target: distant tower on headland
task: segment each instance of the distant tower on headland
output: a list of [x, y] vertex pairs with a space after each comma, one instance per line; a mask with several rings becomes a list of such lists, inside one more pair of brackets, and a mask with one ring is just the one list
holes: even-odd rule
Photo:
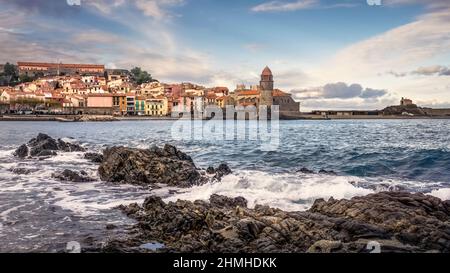
[[262, 72], [261, 76], [260, 87], [261, 88], [260, 92], [260, 101], [259, 105], [265, 105], [269, 106], [269, 107], [273, 105], [273, 95], [274, 83], [273, 76], [272, 72], [268, 66], [266, 66]]

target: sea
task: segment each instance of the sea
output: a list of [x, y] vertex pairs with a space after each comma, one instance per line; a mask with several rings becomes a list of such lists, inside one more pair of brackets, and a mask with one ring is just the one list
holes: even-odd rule
[[[166, 120], [136, 120], [109, 122], [66, 123], [54, 122], [0, 122], [0, 252], [65, 252], [68, 245], [78, 244], [83, 248], [97, 247], [112, 238], [123, 236], [134, 223], [116, 208], [120, 204], [142, 203], [145, 198], [151, 195], [159, 195], [167, 202], [179, 200], [207, 200], [212, 193], [234, 197], [241, 196], [246, 198], [250, 207], [260, 204], [291, 211], [308, 210], [317, 198], [343, 199], [383, 191], [398, 191], [421, 192], [446, 200], [450, 199], [450, 119], [402, 119], [398, 120], [284, 120], [270, 125], [268, 131], [261, 130], [256, 121], [217, 121], [201, 122], [195, 126], [188, 125], [180, 127], [180, 121]], [[156, 189], [127, 185], [119, 185], [100, 181], [97, 171], [98, 165], [85, 160], [81, 152], [65, 153], [44, 160], [14, 158], [13, 153], [17, 147], [34, 137], [43, 132], [53, 137], [78, 142], [92, 152], [100, 152], [107, 147], [122, 146], [141, 148], [171, 144], [190, 155], [200, 169], [227, 163], [234, 172], [220, 181], [184, 189], [161, 185]], [[85, 183], [63, 182], [53, 179], [52, 174], [65, 169], [83, 170], [98, 181]], [[29, 174], [15, 174], [11, 170], [21, 168], [29, 170]], [[225, 128], [233, 128], [234, 137], [227, 137]], [[186, 135], [181, 127], [189, 129], [192, 135]]]

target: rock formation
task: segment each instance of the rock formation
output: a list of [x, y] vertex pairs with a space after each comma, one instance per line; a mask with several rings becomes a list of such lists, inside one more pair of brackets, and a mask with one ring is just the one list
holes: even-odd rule
[[399, 192], [384, 192], [363, 197], [356, 197], [350, 200], [317, 200], [309, 211], [301, 212], [287, 212], [265, 206], [258, 205], [253, 209], [247, 209], [245, 198], [231, 198], [213, 195], [209, 202], [201, 201], [192, 202], [180, 200], [166, 204], [158, 197], [148, 197], [142, 206], [135, 204], [120, 207], [126, 214], [138, 221], [131, 239], [106, 243], [104, 251], [143, 251], [136, 248], [138, 242], [156, 241], [166, 245], [161, 251], [176, 252], [314, 252], [370, 252], [373, 245], [379, 245], [381, 252], [450, 252], [450, 201], [444, 202], [437, 198], [421, 194], [414, 194]]
[[86, 151], [83, 147], [77, 144], [69, 142], [66, 142], [61, 139], [56, 140], [45, 134], [40, 133], [37, 137], [32, 139], [26, 144], [21, 145], [14, 153], [14, 156], [22, 158], [31, 157], [40, 157], [55, 156], [57, 151], [68, 152], [75, 152]]
[[[208, 177], [202, 176], [190, 156], [178, 150], [176, 147], [166, 144], [163, 148], [153, 147], [149, 149], [140, 149], [121, 147], [114, 147], [106, 149], [103, 154], [103, 160], [99, 168], [99, 175], [103, 181], [134, 184], [141, 185], [147, 185], [159, 183], [171, 186], [187, 187], [204, 183], [208, 181]], [[223, 164], [217, 170], [213, 169], [214, 179], [219, 179], [223, 176], [231, 172], [227, 165]]]
[[52, 177], [57, 179], [61, 181], [81, 182], [87, 182], [94, 181], [94, 179], [89, 177], [88, 176], [86, 172], [84, 171], [76, 172], [78, 171], [72, 171], [67, 169], [63, 171], [62, 172], [53, 174]]
[[103, 160], [103, 155], [98, 153], [85, 153], [84, 156], [84, 158], [92, 162], [97, 163], [101, 163]]

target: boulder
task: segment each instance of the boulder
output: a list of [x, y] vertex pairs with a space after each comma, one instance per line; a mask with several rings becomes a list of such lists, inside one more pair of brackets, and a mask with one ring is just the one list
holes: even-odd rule
[[316, 173], [314, 171], [309, 169], [305, 167], [303, 167], [296, 172], [298, 172], [306, 174], [312, 174]]
[[40, 133], [37, 137], [32, 139], [26, 144], [21, 145], [14, 153], [15, 157], [24, 158], [29, 156], [32, 157], [44, 157], [55, 156], [57, 151], [69, 152], [82, 151], [86, 151], [83, 147], [77, 144], [69, 142], [64, 141], [61, 139], [56, 140], [45, 134]]
[[83, 171], [78, 172], [66, 169], [62, 172], [53, 174], [52, 177], [57, 179], [61, 181], [81, 182], [90, 182], [95, 180], [95, 179], [88, 177], [87, 173]]
[[39, 171], [36, 169], [19, 168], [14, 168], [9, 170], [12, 171], [10, 172], [20, 175], [27, 175], [31, 173]]
[[29, 152], [29, 150], [26, 144], [22, 144], [14, 153], [14, 156], [21, 158], [24, 158], [28, 156]]
[[101, 163], [103, 160], [103, 155], [98, 153], [85, 153], [84, 156], [84, 158], [92, 162], [97, 163]]
[[227, 164], [223, 163], [219, 165], [217, 169], [215, 169], [215, 179], [220, 180], [222, 177], [232, 173], [231, 169], [230, 168]]
[[201, 176], [195, 165], [190, 157], [173, 146], [165, 144], [164, 148], [153, 147], [149, 149], [140, 149], [121, 147], [117, 147], [107, 148], [103, 154], [103, 161], [99, 168], [99, 175], [103, 181], [144, 185], [159, 183], [166, 184], [172, 186], [187, 187], [205, 182], [205, 178]]
[[213, 180], [218, 181], [219, 181], [225, 176], [232, 173], [231, 169], [230, 168], [227, 164], [223, 163], [222, 163], [216, 168], [215, 168], [211, 166], [206, 169], [206, 173], [209, 175], [213, 175]]
[[240, 207], [246, 208], [247, 206], [247, 201], [245, 198], [241, 197], [232, 198], [215, 194], [214, 194], [210, 196], [210, 203], [212, 206], [226, 208], [234, 208], [239, 206]]

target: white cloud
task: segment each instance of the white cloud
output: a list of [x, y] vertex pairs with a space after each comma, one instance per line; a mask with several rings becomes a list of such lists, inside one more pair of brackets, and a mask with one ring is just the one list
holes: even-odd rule
[[331, 73], [339, 72], [339, 74], [368, 76], [375, 75], [388, 69], [395, 70], [404, 70], [417, 65], [434, 57], [448, 53], [450, 46], [450, 9], [445, 12], [434, 12], [421, 17], [417, 20], [411, 23], [401, 26], [369, 39], [359, 42], [341, 50], [337, 53], [329, 67], [336, 68]]
[[304, 9], [308, 9], [316, 6], [320, 3], [319, 2], [318, 0], [298, 0], [296, 1], [289, 2], [279, 1], [272, 1], [260, 4], [261, 5], [253, 6], [251, 10], [255, 12], [261, 12], [282, 11], [292, 11]]
[[184, 1], [182, 0], [135, 0], [135, 4], [137, 8], [141, 10], [145, 15], [152, 17], [159, 20], [162, 19], [167, 18], [173, 16], [165, 9], [168, 7], [180, 5], [184, 3]]
[[450, 68], [440, 65], [435, 65], [433, 66], [419, 67], [418, 69], [412, 72], [414, 74], [428, 76], [433, 75], [446, 76], [450, 76]]
[[297, 0], [295, 1], [271, 1], [260, 4], [251, 8], [252, 12], [286, 12], [299, 10], [312, 9], [321, 9], [342, 8], [351, 8], [355, 7], [360, 6], [360, 3], [352, 3], [348, 2], [332, 4], [323, 4], [318, 0]]

